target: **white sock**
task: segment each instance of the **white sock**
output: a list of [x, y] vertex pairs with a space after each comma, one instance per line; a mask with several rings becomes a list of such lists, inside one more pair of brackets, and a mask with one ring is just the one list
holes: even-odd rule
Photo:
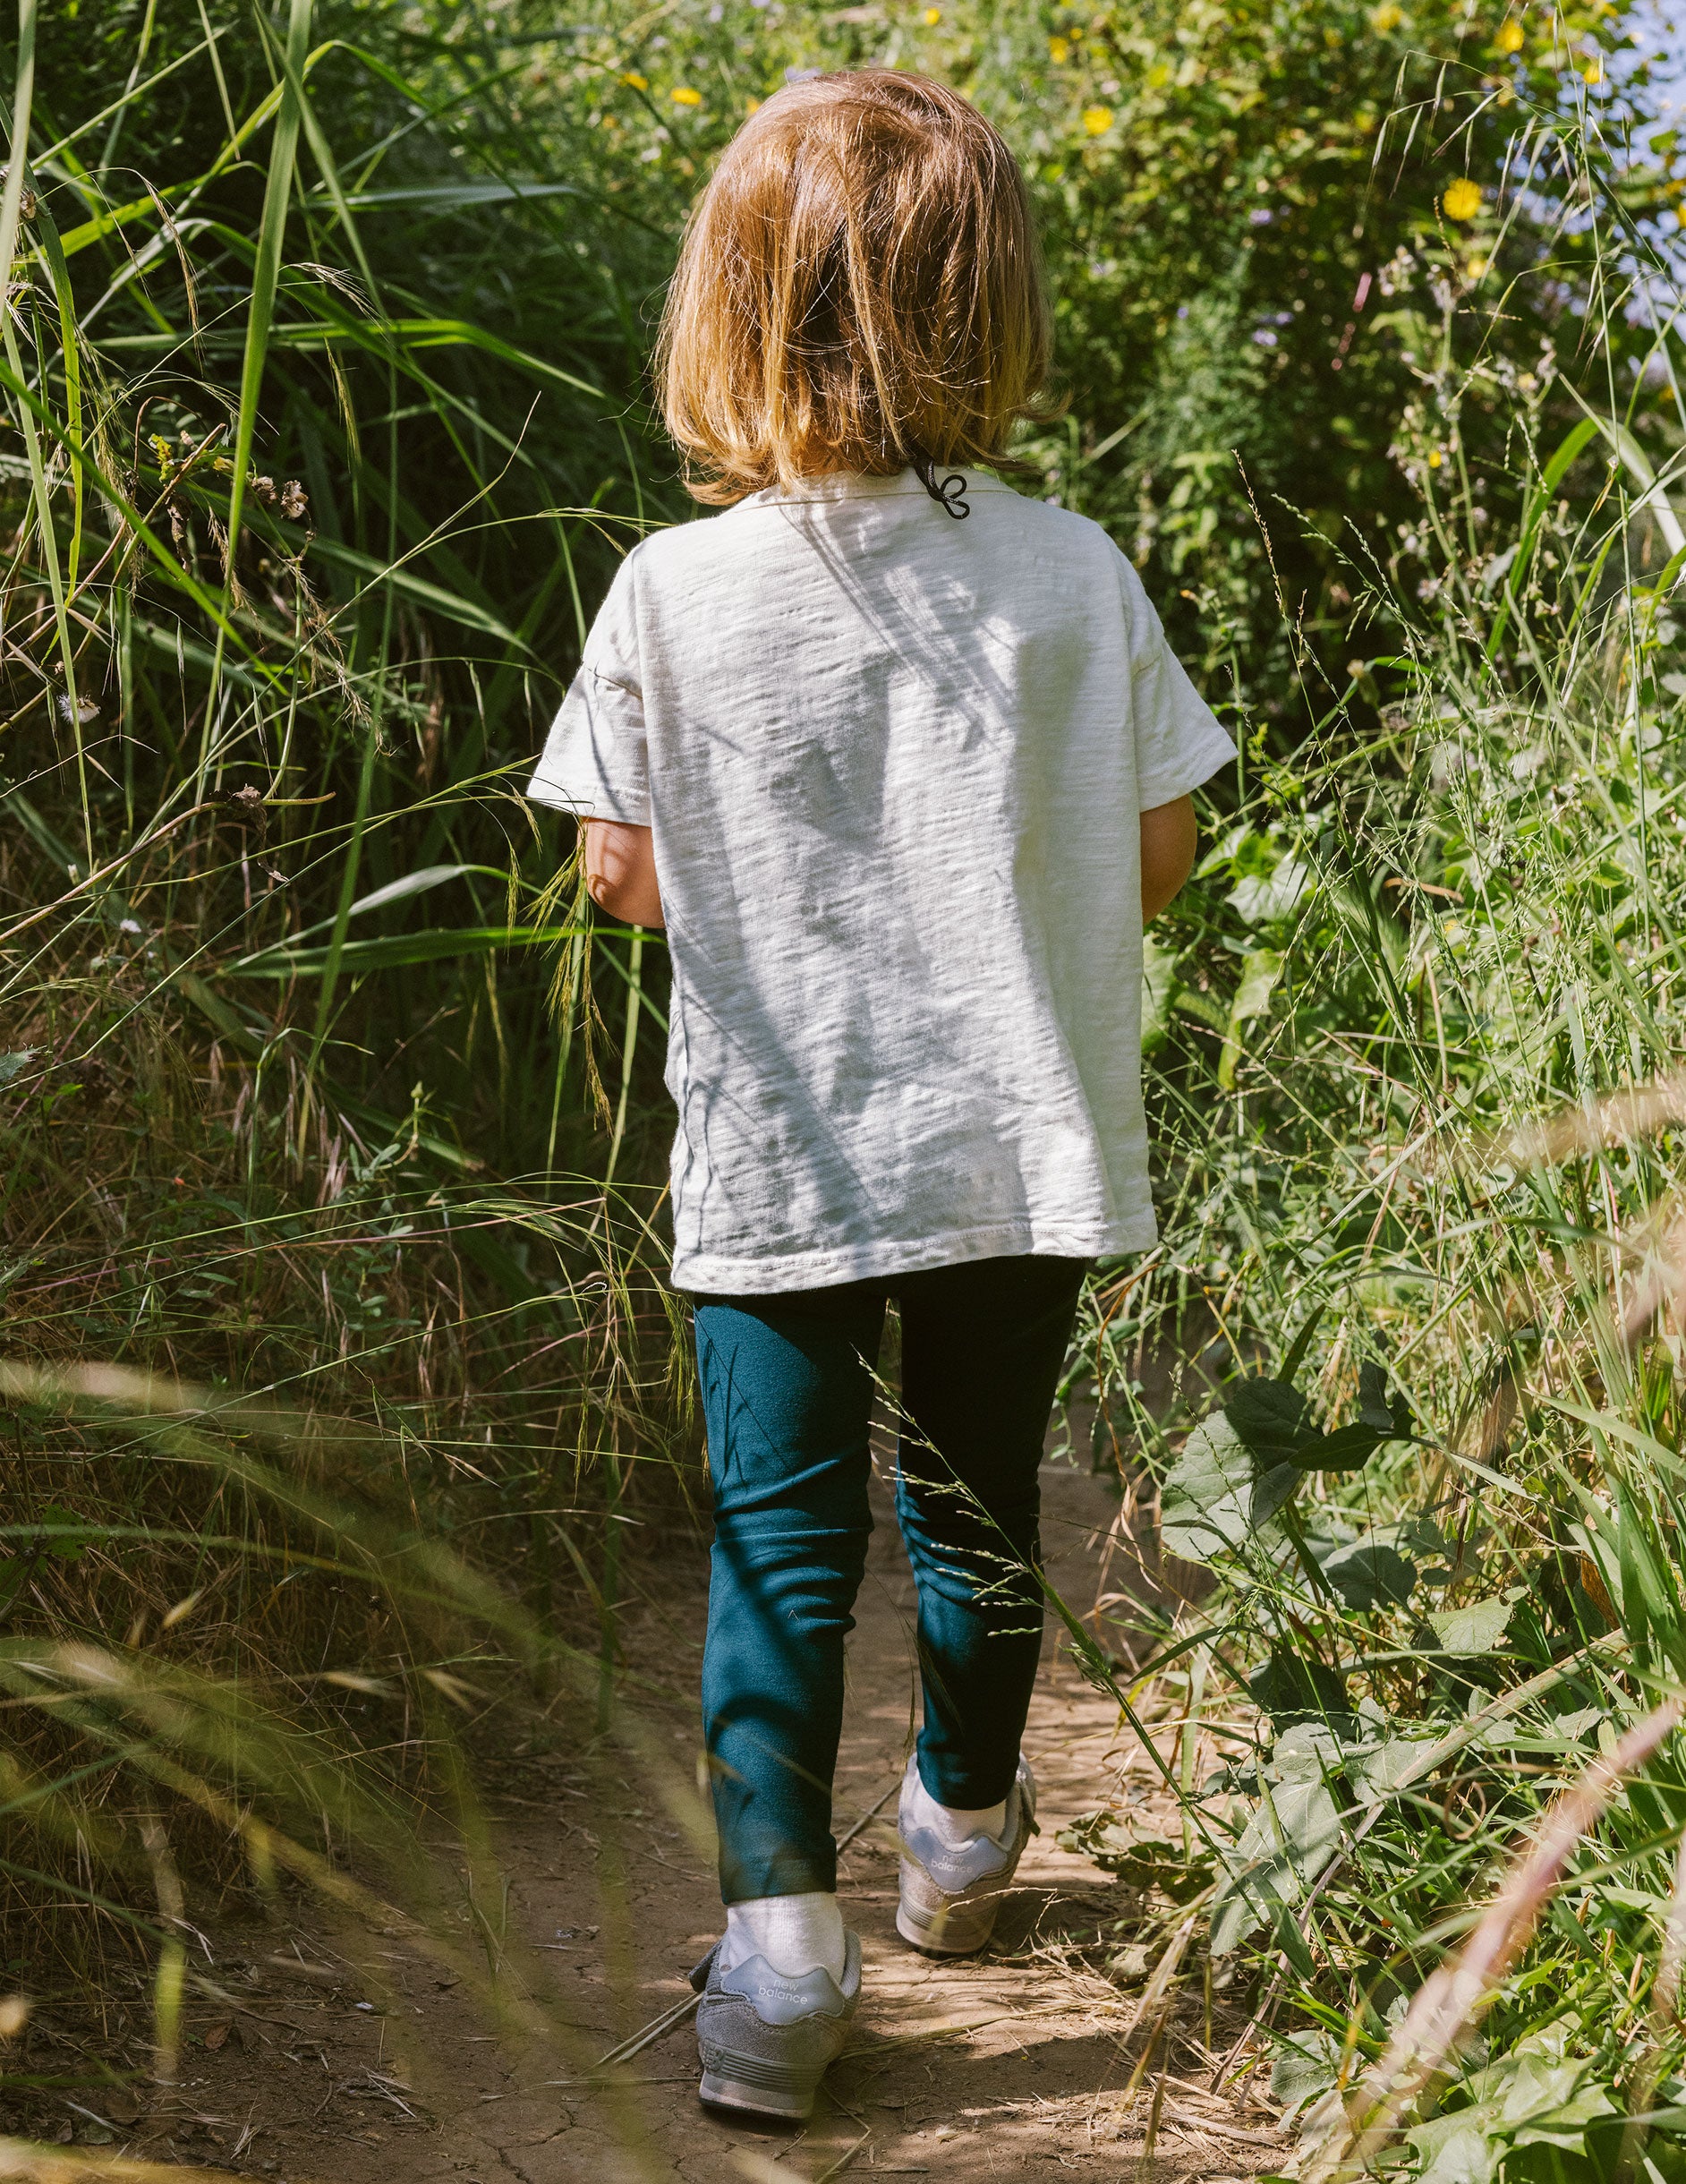
[[1005, 1800], [986, 1808], [971, 1809], [949, 1807], [936, 1801], [924, 1787], [915, 1762], [910, 1765], [906, 1809], [912, 1824], [932, 1827], [947, 1847], [954, 1847], [984, 1835], [997, 1842], [1001, 1839], [1006, 1825], [1007, 1804]]
[[840, 1984], [846, 1966], [846, 1935], [835, 1894], [816, 1891], [747, 1900], [727, 1907], [727, 1931], [720, 1958], [721, 1971], [728, 1971], [760, 1955], [776, 1973], [796, 1978], [822, 1967]]

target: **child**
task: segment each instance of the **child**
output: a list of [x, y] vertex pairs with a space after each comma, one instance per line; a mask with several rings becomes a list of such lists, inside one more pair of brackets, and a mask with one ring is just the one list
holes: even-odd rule
[[1016, 420], [1036, 414], [1050, 331], [1025, 185], [1002, 140], [959, 96], [918, 77], [877, 70], [813, 77], [779, 90], [737, 135], [694, 211], [669, 295], [660, 352], [666, 421], [707, 499], [731, 512], [650, 536], [625, 559], [530, 789], [583, 819], [591, 892], [612, 916], [668, 930], [672, 960], [673, 1283], [692, 1293], [717, 1524], [702, 1692], [728, 1921], [698, 2015], [704, 2101], [769, 2115], [805, 2117], [859, 1999], [860, 1945], [839, 1915], [830, 1809], [848, 1631], [867, 1547], [871, 1379], [889, 1299], [899, 1306], [903, 1361], [897, 1511], [918, 1583], [924, 1722], [900, 1798], [902, 1937], [938, 1956], [981, 1949], [1034, 1822], [1034, 1782], [1018, 1750], [1040, 1651], [1037, 1465], [1086, 1270], [1154, 1241], [1138, 1068], [1142, 928], [1187, 879], [1196, 844], [1190, 792], [1234, 753], [1171, 654], [1135, 572], [1099, 527], [991, 477]]

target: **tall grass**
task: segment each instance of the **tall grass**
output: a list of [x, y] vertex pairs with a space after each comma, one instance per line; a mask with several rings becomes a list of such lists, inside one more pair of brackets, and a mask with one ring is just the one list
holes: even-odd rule
[[[1350, 688], [1306, 687], [1316, 727], [1289, 757], [1248, 743], [1248, 793], [1161, 934], [1151, 968], [1156, 1107], [1171, 1201], [1158, 1258], [1100, 1284], [1091, 1340], [1105, 1389], [1098, 1444], [1158, 1476], [1162, 1538], [1188, 1604], [1112, 1642], [1159, 1676], [1123, 1699], [1179, 1728], [1186, 1852], [1206, 1883], [1213, 1984], [1243, 1999], [1247, 2020], [1225, 2068], [1273, 2067], [1277, 2094], [1313, 2115], [1308, 2175], [1411, 2160], [1426, 2178], [1664, 2176], [1685, 2171], [1686, 2067], [1677, 1997], [1686, 1758], [1673, 1732], [1686, 1676], [1682, 1555], [1686, 1180], [1680, 1061], [1685, 1019], [1686, 432], [1678, 236], [1624, 218], [1620, 163], [1597, 134], [1524, 124], [1498, 220], [1539, 202], [1542, 174], [1569, 178], [1565, 217], [1596, 244], [1602, 278], [1530, 373], [1494, 357], [1483, 335], [1497, 281], [1450, 253], [1397, 269], [1399, 332], [1417, 354], [1421, 387], [1394, 449], [1420, 497], [1418, 518], [1382, 545], [1350, 528]], [[1128, 1873], [1154, 1870], [1115, 1817], [1077, 1838]], [[1597, 1793], [1541, 1817], [1601, 1752], [1619, 1763]], [[1140, 1392], [1166, 1352], [1179, 1359], [1169, 1411]], [[1468, 1971], [1443, 1973], [1444, 1953], [1482, 1915]], [[1640, 371], [1611, 369], [1616, 344], [1651, 328]], [[1337, 2101], [1385, 2052], [1346, 2123]], [[1544, 1827], [1534, 1864], [1498, 1880]]]
[[542, 159], [518, 113], [507, 55], [390, 13], [295, 1], [276, 17], [165, 0], [132, 23], [99, 11], [73, 40], [23, 4], [15, 50], [0, 261], [16, 266], [1, 329], [5, 713], [0, 829], [5, 1498], [0, 1519], [0, 1958], [24, 1994], [88, 2005], [121, 1964], [143, 1969], [153, 1998], [140, 2068], [171, 2079], [192, 1966], [182, 1921], [209, 1890], [258, 1912], [303, 1887], [333, 1915], [413, 1917], [510, 2023], [564, 2042], [498, 1948], [497, 1982], [417, 1835], [426, 1808], [450, 1822], [469, 1859], [469, 1907], [498, 1900], [474, 1785], [488, 1717], [537, 1748], [612, 1730], [622, 1507], [637, 1474], [689, 1448], [667, 1300], [651, 1277], [660, 948], [585, 923], [565, 841], [519, 799], [520, 766], [618, 552], [674, 500], [651, 476], [636, 411], [647, 296], [668, 239], [567, 175], [589, 169], [552, 138]]

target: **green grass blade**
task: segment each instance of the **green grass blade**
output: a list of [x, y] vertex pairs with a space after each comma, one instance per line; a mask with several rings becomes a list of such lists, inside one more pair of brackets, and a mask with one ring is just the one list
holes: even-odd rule
[[223, 976], [278, 979], [322, 977], [334, 964], [350, 976], [374, 969], [396, 968], [558, 943], [570, 937], [577, 928], [568, 926], [438, 927], [413, 934], [343, 941], [337, 950], [331, 945], [310, 949], [285, 947], [262, 951], [226, 968]]
[[[237, 589], [235, 570], [249, 473], [294, 175], [300, 123], [297, 89], [308, 52], [313, 0], [290, 0], [284, 80], [277, 109], [259, 233], [247, 324], [234, 447], [222, 601], [225, 619], [229, 614]], [[212, 759], [223, 638], [219, 629], [210, 690], [206, 701], [196, 792], [201, 798]]]
[[9, 321], [13, 310], [9, 271], [15, 258], [32, 114], [37, 12], [35, 0], [18, 0], [18, 44], [12, 93], [10, 126], [11, 139], [4, 191], [0, 192], [0, 268], [6, 269], [5, 294], [0, 296], [0, 319]]

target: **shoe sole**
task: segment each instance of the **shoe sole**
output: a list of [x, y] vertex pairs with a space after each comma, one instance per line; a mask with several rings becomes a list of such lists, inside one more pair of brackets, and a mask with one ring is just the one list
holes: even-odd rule
[[955, 1958], [976, 1954], [987, 1946], [992, 1937], [995, 1923], [993, 1908], [981, 1933], [974, 1927], [961, 1936], [937, 1938], [932, 1930], [921, 1927], [909, 1915], [905, 1907], [898, 1907], [896, 1917], [896, 1927], [900, 1937], [923, 1955], [942, 1958]]
[[705, 2070], [700, 2079], [699, 2098], [705, 2104], [737, 2112], [755, 2114], [786, 2121], [805, 2121], [813, 2113], [818, 2089], [817, 2082], [806, 2089], [775, 2090], [751, 2085]]

